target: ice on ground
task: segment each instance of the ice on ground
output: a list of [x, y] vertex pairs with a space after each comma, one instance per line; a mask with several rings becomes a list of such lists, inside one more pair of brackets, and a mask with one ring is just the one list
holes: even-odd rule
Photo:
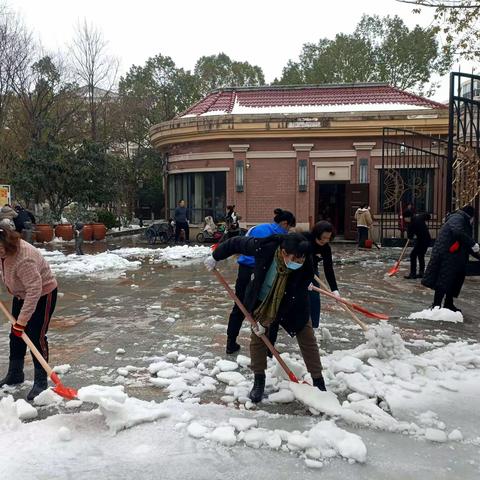
[[295, 400], [295, 395], [291, 390], [283, 389], [276, 392], [272, 393], [268, 396], [268, 400], [275, 403], [289, 403]]
[[226, 360], [220, 360], [216, 363], [216, 367], [220, 368], [220, 371], [225, 372], [237, 370], [239, 366], [238, 363], [232, 361]]
[[125, 393], [123, 386], [115, 386], [111, 387], [95, 385], [84, 387], [78, 391], [78, 398], [83, 401], [86, 401], [98, 404], [101, 412], [105, 416], [105, 421], [109, 428], [114, 433], [141, 423], [154, 421], [156, 419], [168, 416], [169, 412], [161, 405], [153, 401], [149, 402], [130, 397]]
[[61, 403], [64, 398], [58, 395], [51, 389], [46, 389], [36, 396], [33, 401], [35, 405], [41, 406], [45, 406], [57, 404]]
[[71, 368], [70, 364], [62, 364], [64, 365], [59, 365], [54, 367], [53, 370], [56, 373], [60, 375], [63, 375], [67, 373]]
[[221, 426], [214, 429], [211, 433], [206, 433], [205, 438], [215, 441], [224, 445], [231, 446], [237, 442], [237, 438], [235, 434], [234, 426]]
[[[302, 379], [307, 372], [305, 365], [299, 362], [292, 358], [289, 353], [285, 352], [280, 355], [281, 357], [287, 365], [289, 369], [293, 372], [298, 379]], [[286, 372], [278, 362], [276, 358], [274, 359], [275, 367], [275, 376], [283, 378], [286, 380], [290, 380]]]
[[417, 312], [411, 313], [408, 318], [411, 319], [422, 319], [436, 321], [440, 321], [456, 323], [463, 323], [463, 316], [460, 311], [454, 312], [448, 309], [436, 306], [432, 309], [427, 309]]
[[447, 441], [447, 437], [446, 433], [442, 430], [431, 428], [427, 428], [425, 432], [425, 438], [433, 442], [438, 442], [442, 443]]
[[18, 413], [17, 406], [12, 396], [8, 394], [8, 396], [0, 399], [0, 431], [3, 432], [15, 429], [21, 424]]
[[322, 391], [317, 388], [310, 385], [298, 383], [290, 382], [289, 386], [295, 396], [296, 399], [307, 406], [316, 410], [316, 411], [325, 413], [329, 415], [337, 415], [341, 409], [341, 406], [335, 394], [330, 391]]
[[365, 332], [365, 337], [367, 340], [367, 348], [374, 349], [378, 354], [379, 358], [386, 359], [392, 359], [396, 358], [401, 359], [412, 355], [410, 351], [406, 347], [400, 335], [396, 333], [391, 325], [385, 322], [373, 325]]
[[221, 372], [216, 375], [218, 380], [229, 385], [236, 385], [246, 380], [244, 376], [238, 372]]
[[236, 361], [238, 365], [242, 366], [240, 367], [246, 367], [244, 368], [250, 367], [251, 363], [251, 359], [249, 357], [239, 354], [237, 357]]
[[229, 423], [233, 426], [234, 426], [237, 431], [241, 432], [257, 426], [258, 424], [257, 420], [255, 419], [233, 417], [229, 419]]
[[58, 431], [58, 438], [62, 441], [66, 442], [71, 441], [72, 437], [72, 435], [71, 431], [68, 427], [62, 426]]
[[37, 417], [38, 413], [37, 409], [23, 399], [19, 399], [15, 401], [18, 417], [21, 420], [32, 419]]

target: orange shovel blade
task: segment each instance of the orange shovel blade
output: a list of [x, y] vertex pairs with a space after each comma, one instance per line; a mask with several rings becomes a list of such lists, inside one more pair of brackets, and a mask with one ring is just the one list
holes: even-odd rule
[[399, 270], [399, 268], [398, 261], [388, 272], [388, 276], [392, 276], [396, 274]]
[[55, 372], [52, 372], [51, 377], [50, 375], [51, 380], [55, 383], [55, 387], [52, 389], [55, 393], [69, 400], [73, 400], [78, 398], [78, 393], [76, 389], [68, 387], [62, 384], [61, 380]]

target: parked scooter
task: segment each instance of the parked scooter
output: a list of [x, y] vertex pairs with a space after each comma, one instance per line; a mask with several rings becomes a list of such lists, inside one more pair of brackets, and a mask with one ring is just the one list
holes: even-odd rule
[[205, 219], [205, 224], [202, 231], [197, 234], [196, 238], [197, 242], [201, 243], [208, 242], [216, 243], [220, 242], [223, 238], [225, 234], [225, 224], [216, 225], [211, 216], [207, 216]]

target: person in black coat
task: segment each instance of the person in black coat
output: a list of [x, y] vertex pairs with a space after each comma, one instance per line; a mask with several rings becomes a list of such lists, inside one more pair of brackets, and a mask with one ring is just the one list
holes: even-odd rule
[[479, 252], [480, 248], [472, 237], [472, 225], [475, 214], [473, 206], [467, 205], [449, 216], [440, 230], [432, 250], [432, 254], [423, 279], [421, 283], [435, 291], [434, 299], [432, 307], [441, 307], [442, 301], [445, 295], [444, 307], [454, 311], [460, 311], [453, 303], [453, 299], [459, 296], [465, 278], [467, 262], [470, 254]]
[[18, 215], [13, 219], [15, 226], [16, 232], [22, 233], [23, 230], [27, 228], [32, 228], [31, 226], [36, 224], [36, 220], [34, 215], [29, 211], [20, 205], [18, 205], [14, 208]]
[[256, 328], [252, 330], [250, 346], [251, 364], [255, 379], [250, 398], [253, 402], [259, 402], [262, 398], [265, 385], [265, 371], [267, 364], [267, 348], [260, 337], [263, 333], [268, 335], [268, 329], [277, 323], [283, 327], [291, 337], [296, 336], [304, 360], [313, 380], [313, 384], [322, 390], [325, 388], [318, 346], [309, 316], [309, 295], [308, 287], [313, 278], [314, 267], [310, 243], [303, 235], [295, 233], [284, 235], [275, 235], [265, 238], [243, 237], [234, 237], [219, 245], [210, 257], [205, 260], [206, 269], [213, 270], [217, 262], [236, 254], [255, 256], [254, 276], [247, 288], [243, 303], [256, 321]]
[[[412, 243], [415, 236], [416, 238], [413, 249], [410, 254], [410, 273], [403, 278], [414, 279], [423, 277], [425, 269], [425, 255], [431, 243], [431, 237], [426, 222], [430, 220], [430, 215], [428, 213], [413, 215], [413, 211], [409, 210], [404, 213], [404, 220], [407, 227], [407, 234], [408, 238]], [[417, 275], [417, 257], [418, 259], [419, 269]]]

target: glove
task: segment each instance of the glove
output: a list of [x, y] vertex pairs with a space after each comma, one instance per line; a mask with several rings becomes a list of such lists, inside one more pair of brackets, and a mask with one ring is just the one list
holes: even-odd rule
[[17, 321], [11, 328], [11, 333], [17, 337], [21, 338], [26, 326], [18, 323]]
[[480, 249], [480, 247], [478, 243], [474, 243], [476, 244], [472, 247], [472, 251], [475, 253], [479, 253]]
[[261, 336], [264, 334], [265, 334], [266, 330], [259, 322], [256, 322], [256, 326], [254, 328], [252, 325], [252, 330], [256, 335], [260, 337]]
[[208, 271], [212, 271], [215, 269], [217, 261], [212, 257], [214, 256], [210, 255], [204, 260], [204, 264]]
[[338, 290], [334, 290], [333, 292], [332, 290], [333, 295], [337, 298], [341, 298], [340, 294]]
[[315, 285], [311, 282], [308, 286], [308, 288], [307, 286], [308, 291], [312, 291], [314, 286]]

